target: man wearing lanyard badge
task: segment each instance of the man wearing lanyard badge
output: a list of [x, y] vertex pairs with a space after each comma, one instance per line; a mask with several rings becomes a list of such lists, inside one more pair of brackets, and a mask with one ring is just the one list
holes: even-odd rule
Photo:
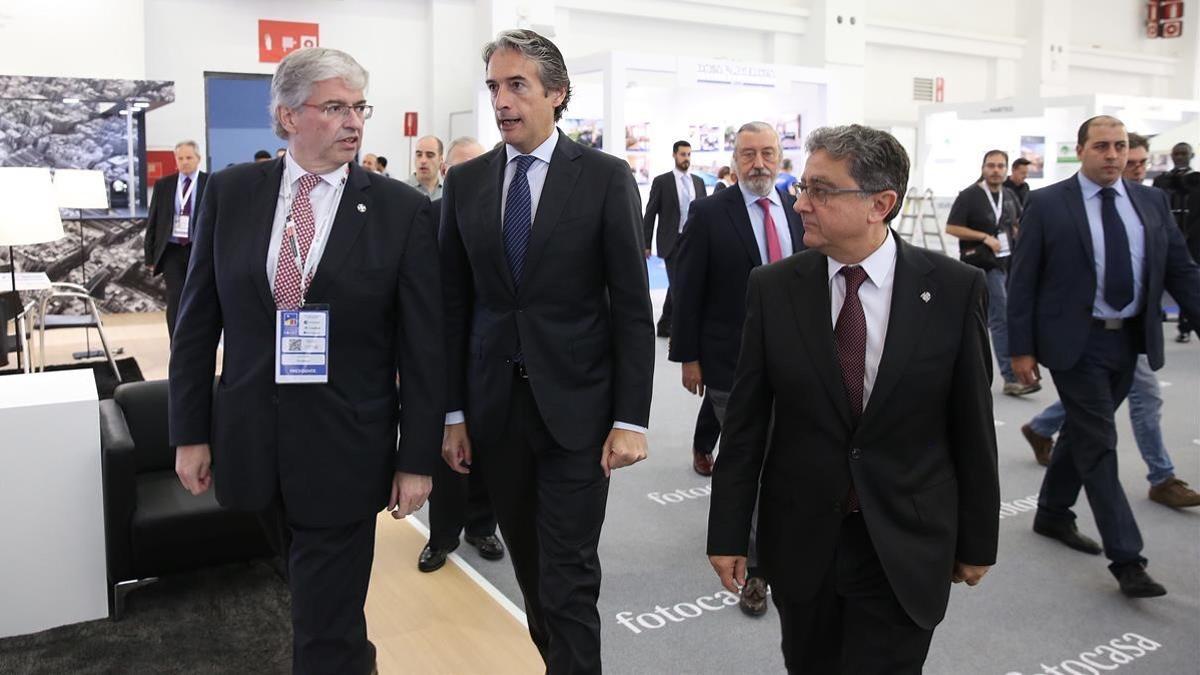
[[946, 233], [959, 239], [960, 260], [985, 270], [988, 287], [988, 324], [997, 361], [1004, 380], [1003, 394], [1021, 396], [1039, 391], [1041, 387], [1038, 383], [1024, 384], [1018, 382], [1012, 370], [1007, 346], [1006, 295], [1007, 266], [1022, 209], [1019, 199], [1010, 189], [1004, 187], [1008, 163], [1008, 154], [1000, 150], [991, 150], [985, 153], [979, 181], [960, 192], [948, 214]]
[[173, 334], [190, 255], [193, 232], [191, 222], [204, 191], [208, 174], [199, 170], [200, 160], [198, 146], [195, 141], [185, 140], [177, 144], [174, 151], [178, 172], [160, 179], [156, 182], [147, 217], [144, 247], [146, 265], [151, 268], [153, 275], [164, 275], [166, 290], [168, 337]]
[[[371, 570], [377, 512], [386, 507], [398, 519], [421, 507], [429, 493], [443, 430], [446, 382], [440, 268], [429, 199], [412, 189], [354, 164], [372, 107], [365, 102], [368, 73], [347, 53], [315, 47], [292, 52], [281, 63], [272, 81], [273, 126], [289, 145], [282, 159], [233, 167], [213, 176], [195, 224], [194, 258], [185, 284], [170, 366], [170, 439], [177, 448], [176, 470], [185, 488], [197, 495], [216, 485], [218, 502], [229, 508], [260, 512], [284, 526], [281, 548], [288, 565], [294, 639], [293, 670], [297, 673], [374, 673], [376, 652], [368, 640], [363, 610]], [[222, 375], [213, 395], [216, 348], [224, 331]]]

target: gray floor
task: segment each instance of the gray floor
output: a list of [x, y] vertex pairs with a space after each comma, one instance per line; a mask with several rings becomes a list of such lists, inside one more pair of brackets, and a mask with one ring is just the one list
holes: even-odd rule
[[[1170, 592], [1163, 599], [1129, 600], [1120, 595], [1103, 558], [1079, 554], [1029, 531], [1042, 473], [1018, 428], [1056, 396], [1048, 382], [1046, 391], [1020, 400], [995, 394], [1003, 502], [1033, 498], [1003, 511], [999, 562], [978, 588], [954, 587], [947, 618], [936, 631], [925, 672], [936, 674], [991, 673], [1002, 675], [1049, 673], [1096, 673], [1119, 668], [1122, 673], [1167, 674], [1200, 673], [1200, 509], [1173, 511], [1148, 500], [1144, 465], [1132, 441], [1127, 411], [1119, 411], [1121, 477], [1144, 537], [1151, 572]], [[708, 501], [704, 480], [690, 469], [690, 444], [698, 400], [679, 386], [679, 366], [666, 360], [666, 340], [658, 340], [649, 460], [614, 474], [601, 550], [605, 579], [600, 601], [605, 668], [610, 673], [686, 673], [783, 672], [775, 608], [761, 619], [751, 619], [714, 598], [722, 590], [704, 555]], [[1179, 477], [1200, 486], [1200, 344], [1179, 345], [1167, 339], [1167, 366], [1159, 373], [1165, 397], [1163, 432]], [[509, 563], [483, 561], [469, 545], [458, 552], [518, 606], [524, 606]], [[1079, 528], [1098, 538], [1087, 504], [1081, 498]], [[650, 617], [658, 607], [665, 608], [672, 619]], [[629, 620], [639, 633], [618, 622], [618, 615]], [[656, 311], [663, 292], [655, 291]], [[662, 497], [683, 490], [682, 496]]]

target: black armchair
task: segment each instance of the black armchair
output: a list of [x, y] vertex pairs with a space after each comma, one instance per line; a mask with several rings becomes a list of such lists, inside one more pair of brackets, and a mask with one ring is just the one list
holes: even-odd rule
[[113, 399], [100, 402], [100, 417], [110, 612], [115, 621], [122, 613], [125, 593], [162, 575], [219, 564], [267, 557], [272, 554], [264, 533], [254, 514], [226, 510], [217, 503], [213, 489], [196, 497], [184, 490], [174, 471], [175, 452], [168, 442], [167, 384], [165, 380], [122, 384], [116, 388]]

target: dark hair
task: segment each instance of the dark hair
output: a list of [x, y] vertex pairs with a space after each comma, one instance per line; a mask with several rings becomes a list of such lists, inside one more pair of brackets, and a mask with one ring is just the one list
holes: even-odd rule
[[513, 50], [536, 63], [541, 84], [545, 90], [560, 90], [564, 92], [564, 100], [554, 109], [554, 121], [559, 121], [571, 97], [572, 90], [565, 60], [557, 46], [549, 39], [531, 30], [520, 29], [503, 31], [492, 41], [484, 46], [482, 54], [485, 68], [494, 53], [501, 49]]
[[1009, 159], [1008, 155], [1005, 151], [997, 149], [993, 149], [988, 151], [984, 154], [981, 166], [987, 163], [987, 158], [993, 155], [1000, 155], [1004, 157], [1005, 164], [1007, 164]]
[[717, 175], [718, 179], [722, 179], [730, 175], [731, 171], [730, 166], [722, 166], [717, 170]]
[[846, 160], [851, 178], [857, 182], [859, 188], [868, 193], [891, 191], [898, 195], [894, 207], [885, 218], [885, 222], [891, 222], [901, 209], [908, 185], [910, 163], [906, 151], [896, 138], [887, 132], [856, 124], [844, 126], [820, 128], [811, 133], [806, 142], [806, 147], [810, 155], [818, 150], [824, 151], [835, 161]]
[[266, 159], [271, 159], [272, 155], [268, 151], [264, 150], [260, 150], [254, 153], [254, 159], [256, 161]]
[[377, 165], [382, 169], [386, 168], [388, 162], [387, 161], [386, 157], [381, 155], [376, 158]]
[[683, 147], [692, 148], [689, 142], [685, 140], [681, 140], [677, 141], [673, 144], [672, 155], [677, 154], [680, 148]]
[[1077, 145], [1082, 146], [1086, 145], [1090, 126], [1095, 123], [1101, 123], [1108, 125], [1124, 126], [1122, 121], [1114, 117], [1107, 115], [1099, 115], [1090, 118], [1084, 121], [1079, 128], [1077, 134]]
[[1136, 133], [1130, 132], [1128, 135], [1128, 149], [1142, 148], [1149, 152], [1149, 138]]
[[1032, 164], [1031, 161], [1023, 157], [1020, 157], [1012, 162], [1012, 169], [1014, 170], [1023, 166], [1027, 166]]

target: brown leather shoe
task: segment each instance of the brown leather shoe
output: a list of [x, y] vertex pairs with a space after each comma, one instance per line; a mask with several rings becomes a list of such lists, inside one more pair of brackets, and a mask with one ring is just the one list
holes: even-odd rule
[[711, 453], [693, 453], [693, 468], [696, 473], [702, 476], [708, 477], [712, 475], [714, 460]]
[[1033, 450], [1038, 465], [1047, 466], [1049, 463], [1054, 442], [1052, 438], [1037, 434], [1032, 428], [1030, 424], [1026, 424], [1021, 427], [1021, 432]]
[[745, 614], [756, 617], [765, 614], [767, 610], [767, 584], [762, 577], [750, 577], [741, 591], [739, 606]]
[[1149, 490], [1149, 498], [1153, 501], [1174, 508], [1183, 508], [1200, 506], [1200, 494], [1189, 488], [1187, 483], [1173, 476], [1167, 480], [1157, 485], [1152, 486]]

